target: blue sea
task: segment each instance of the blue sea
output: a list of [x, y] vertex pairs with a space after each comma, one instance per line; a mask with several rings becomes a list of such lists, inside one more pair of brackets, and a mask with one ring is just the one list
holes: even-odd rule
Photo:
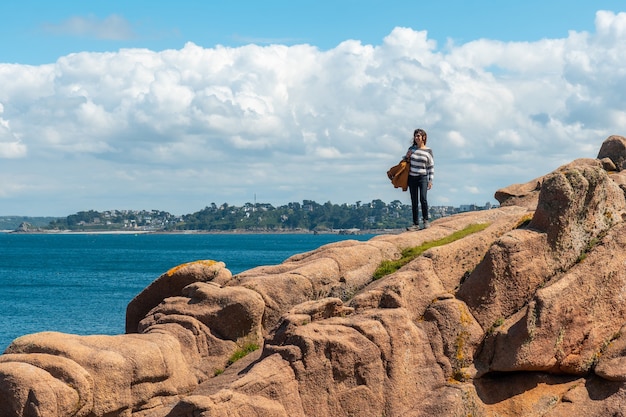
[[301, 234], [16, 234], [0, 233], [0, 353], [5, 350], [12, 340], [22, 335], [43, 331], [57, 331], [82, 335], [97, 334], [111, 335], [124, 333], [126, 305], [140, 292], [154, 280], [171, 268], [186, 262], [208, 259], [225, 262], [227, 268], [234, 274], [262, 265], [277, 265], [292, 255], [309, 251], [325, 244], [347, 239], [368, 240], [375, 235]]

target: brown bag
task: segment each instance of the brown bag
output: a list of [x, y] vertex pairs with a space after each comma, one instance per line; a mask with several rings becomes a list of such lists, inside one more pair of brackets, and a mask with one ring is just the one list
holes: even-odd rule
[[402, 187], [402, 191], [406, 191], [408, 188], [408, 179], [410, 168], [409, 162], [403, 160], [398, 164], [394, 166], [387, 171], [387, 175], [396, 189]]

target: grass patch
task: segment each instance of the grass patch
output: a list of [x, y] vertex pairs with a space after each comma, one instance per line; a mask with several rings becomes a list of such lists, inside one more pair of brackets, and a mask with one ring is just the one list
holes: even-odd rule
[[248, 342], [243, 345], [233, 353], [230, 357], [228, 361], [228, 365], [231, 365], [237, 361], [241, 359], [250, 353], [258, 350], [260, 346], [256, 343], [252, 342]]
[[446, 245], [469, 235], [483, 230], [489, 226], [489, 223], [482, 223], [478, 224], [472, 224], [461, 230], [455, 232], [448, 236], [437, 240], [425, 242], [419, 246], [403, 249], [401, 253], [401, 258], [397, 260], [388, 260], [382, 261], [380, 265], [374, 273], [373, 279], [376, 280], [397, 271], [402, 267], [421, 255], [422, 253], [431, 248]]

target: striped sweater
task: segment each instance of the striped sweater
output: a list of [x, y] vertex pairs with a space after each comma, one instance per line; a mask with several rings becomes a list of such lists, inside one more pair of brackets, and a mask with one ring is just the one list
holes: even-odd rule
[[410, 160], [410, 169], [409, 176], [415, 176], [428, 175], [428, 181], [432, 182], [434, 178], [434, 159], [432, 151], [430, 148], [424, 148], [420, 149], [416, 147], [412, 147], [408, 149], [412, 152]]

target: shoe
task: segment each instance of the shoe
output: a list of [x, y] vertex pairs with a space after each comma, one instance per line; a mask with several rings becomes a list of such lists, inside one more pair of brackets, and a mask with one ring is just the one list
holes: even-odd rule
[[427, 220], [423, 221], [423, 227], [421, 228], [425, 229], [429, 228], [430, 224], [429, 226], [429, 222], [430, 221]]
[[417, 225], [413, 225], [408, 227], [405, 229], [408, 231], [416, 231], [420, 230], [419, 226]]

